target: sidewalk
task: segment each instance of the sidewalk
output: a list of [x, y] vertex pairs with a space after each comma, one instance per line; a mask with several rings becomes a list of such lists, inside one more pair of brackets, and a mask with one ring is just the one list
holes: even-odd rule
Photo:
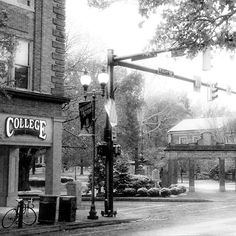
[[[42, 233], [58, 232], [64, 230], [93, 227], [97, 227], [105, 225], [111, 225], [131, 222], [134, 221], [139, 220], [139, 218], [133, 218], [133, 214], [123, 214], [118, 211], [117, 217], [102, 217], [99, 209], [103, 209], [103, 204], [102, 199], [96, 199], [96, 206], [97, 214], [100, 218], [97, 220], [88, 220], [87, 217], [89, 213], [90, 203], [90, 198], [84, 198], [82, 202], [82, 206], [77, 210], [76, 215], [76, 221], [67, 223], [61, 222], [57, 222], [58, 216], [57, 212], [56, 219], [56, 223], [51, 225], [45, 225], [36, 223], [35, 225], [29, 227], [23, 225], [23, 229], [17, 229], [17, 225], [13, 228], [7, 229], [3, 229], [0, 225], [0, 236], [5, 235], [34, 235]], [[181, 194], [177, 196], [173, 196], [168, 198], [159, 198], [161, 197], [153, 198], [146, 197], [140, 198], [141, 197], [123, 198], [114, 198], [114, 205], [119, 202], [123, 201], [164, 202], [198, 202], [215, 201], [213, 202], [222, 201], [236, 201], [236, 194], [234, 184], [230, 184], [230, 188], [226, 188], [226, 192], [218, 192], [218, 184], [216, 183], [214, 188], [210, 188], [214, 185], [203, 185], [205, 184], [200, 182], [196, 187], [196, 193], [189, 193]], [[5, 213], [9, 208], [0, 207], [0, 223], [2, 218]], [[36, 204], [35, 209], [38, 214], [38, 204]]]
[[[89, 209], [82, 209], [84, 210], [79, 209], [76, 213], [76, 222], [70, 222], [66, 223], [62, 222], [55, 222], [55, 224], [48, 225], [42, 224], [37, 223], [32, 226], [24, 226], [24, 224], [22, 229], [18, 229], [16, 225], [8, 229], [3, 229], [0, 225], [0, 235], [34, 235], [42, 233], [58, 232], [58, 231], [74, 229], [80, 228], [97, 227], [107, 225], [111, 225], [125, 223], [130, 223], [128, 222], [139, 220], [139, 218], [134, 218], [130, 215], [123, 215], [119, 211], [116, 217], [102, 217], [98, 209], [97, 210], [97, 214], [100, 218], [97, 220], [88, 220], [87, 217], [89, 213]], [[207, 199], [203, 199], [195, 196], [190, 194], [185, 195], [176, 197], [168, 198], [120, 198], [119, 201], [136, 201], [169, 202], [201, 202], [208, 201]], [[10, 209], [9, 207], [0, 207], [0, 220], [1, 220], [6, 211]], [[34, 208], [38, 215], [39, 208]], [[56, 219], [58, 219], [58, 213], [57, 211]], [[96, 202], [101, 205], [103, 202]], [[83, 203], [89, 205], [87, 201]], [[84, 206], [81, 208], [85, 208]]]
[[[124, 223], [128, 223], [132, 221], [138, 220], [138, 218], [125, 217], [120, 214], [119, 214], [115, 217], [102, 217], [99, 211], [98, 210], [97, 214], [100, 218], [96, 220], [88, 220], [87, 217], [89, 213], [89, 209], [84, 209], [82, 210], [80, 209], [76, 211], [76, 221], [74, 222], [59, 222], [57, 221], [58, 217], [58, 211], [56, 214], [56, 222], [53, 224], [44, 224], [36, 223], [32, 226], [25, 226], [23, 223], [23, 227], [24, 228], [20, 229], [17, 228], [17, 224], [12, 227], [8, 229], [5, 229], [0, 226], [0, 235], [34, 235], [42, 233], [58, 232], [58, 231], [74, 229], [83, 228], [93, 227], [97, 227], [107, 225], [111, 225]], [[9, 207], [0, 207], [0, 221], [1, 221], [4, 214], [10, 209], [12, 208]], [[38, 216], [39, 209], [38, 208], [34, 208]]]

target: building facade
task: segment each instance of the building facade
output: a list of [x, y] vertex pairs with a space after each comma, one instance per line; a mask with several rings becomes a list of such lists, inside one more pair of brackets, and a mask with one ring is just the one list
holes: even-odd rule
[[[186, 119], [182, 121], [168, 131], [169, 144], [165, 150], [165, 155], [168, 161], [165, 171], [168, 173], [168, 177], [167, 186], [178, 182], [178, 170], [184, 169], [188, 172], [189, 184], [189, 191], [195, 191], [195, 187], [194, 180], [201, 171], [209, 176], [209, 170], [217, 166], [218, 170], [219, 187], [219, 191], [225, 191], [225, 171], [231, 169], [235, 169], [236, 158], [236, 151], [235, 118], [216, 117], [214, 118]], [[182, 166], [180, 162], [182, 162]]]
[[197, 143], [199, 139], [200, 140], [203, 133], [210, 132], [215, 139], [216, 142], [221, 143], [235, 143], [235, 134], [232, 135], [232, 130], [229, 129], [228, 124], [230, 121], [230, 119], [225, 117], [216, 117], [214, 118], [205, 118], [189, 119], [185, 119], [180, 122], [175, 126], [171, 128], [168, 132], [168, 143], [173, 144], [192, 144]]
[[0, 34], [2, 40], [6, 35], [10, 36], [14, 47], [12, 51], [6, 52], [5, 48], [0, 47], [0, 66], [5, 69], [5, 72], [0, 71], [0, 97], [1, 101], [0, 112], [0, 206], [4, 206], [15, 205], [15, 200], [18, 194], [19, 168], [19, 155], [23, 149], [30, 148], [46, 148], [45, 160], [46, 164], [45, 179], [45, 193], [56, 195], [60, 193], [61, 155], [62, 127], [63, 118], [62, 113], [62, 104], [68, 102], [68, 99], [64, 97], [63, 85], [63, 81], [65, 57], [65, 0], [0, 0], [0, 12], [7, 15], [7, 27], [0, 27]]

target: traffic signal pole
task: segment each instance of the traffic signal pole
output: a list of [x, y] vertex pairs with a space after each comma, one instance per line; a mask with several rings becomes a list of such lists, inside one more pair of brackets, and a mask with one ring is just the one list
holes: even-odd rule
[[[103, 212], [102, 210], [102, 215], [105, 216], [112, 217], [116, 215], [116, 211], [114, 211], [113, 206], [113, 159], [114, 155], [113, 150], [112, 129], [109, 119], [109, 117], [107, 113], [106, 115], [106, 120], [104, 132], [104, 140], [107, 144], [107, 149], [105, 167], [106, 182], [105, 187], [105, 208]], [[114, 82], [113, 78], [114, 74], [114, 67], [113, 60], [114, 56], [113, 54], [113, 50], [109, 49], [111, 50], [108, 50], [107, 62], [108, 60], [107, 68], [109, 77], [108, 98], [109, 99], [113, 99], [114, 101]]]
[[[173, 71], [161, 68], [156, 69], [139, 65], [125, 61], [128, 60], [134, 61], [141, 60], [156, 57], [158, 54], [166, 52], [174, 52], [185, 48], [170, 48], [172, 49], [161, 50], [150, 52], [143, 53], [124, 56], [119, 57], [115, 55], [113, 50], [111, 49], [108, 50], [107, 59], [107, 68], [109, 76], [109, 83], [108, 99], [114, 99], [114, 67], [119, 66], [128, 68], [160, 75], [192, 83], [194, 85], [196, 81], [195, 79], [191, 79], [180, 75], [176, 75]], [[102, 211], [104, 216], [108, 216], [112, 217], [116, 215], [116, 213], [113, 208], [113, 159], [114, 155], [113, 151], [112, 128], [110, 123], [108, 113], [106, 116], [106, 122], [104, 132], [104, 140], [107, 144], [106, 159], [106, 166], [105, 168], [106, 172], [105, 205], [105, 211]], [[227, 92], [227, 89], [218, 86], [214, 87], [218, 90]], [[200, 86], [210, 87], [210, 84], [202, 82], [200, 82]], [[232, 94], [236, 94], [236, 91], [231, 91]]]

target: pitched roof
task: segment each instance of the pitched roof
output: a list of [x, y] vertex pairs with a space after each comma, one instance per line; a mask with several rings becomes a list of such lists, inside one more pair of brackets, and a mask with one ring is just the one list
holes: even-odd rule
[[221, 128], [226, 124], [228, 119], [227, 119], [224, 117], [215, 117], [213, 118], [203, 118], [191, 119], [187, 119], [183, 120], [169, 130], [168, 132], [189, 131], [198, 130], [206, 130], [217, 129]]

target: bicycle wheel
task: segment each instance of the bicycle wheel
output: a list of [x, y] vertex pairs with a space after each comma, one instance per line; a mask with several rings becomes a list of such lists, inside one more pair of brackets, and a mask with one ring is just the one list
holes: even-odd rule
[[8, 228], [12, 226], [16, 220], [17, 218], [17, 214], [16, 209], [11, 209], [7, 212], [6, 213], [2, 219], [2, 227], [4, 228]]
[[26, 208], [24, 213], [23, 216], [23, 223], [26, 225], [32, 225], [36, 222], [37, 218], [37, 216], [35, 212], [32, 208], [28, 207], [29, 208]]

